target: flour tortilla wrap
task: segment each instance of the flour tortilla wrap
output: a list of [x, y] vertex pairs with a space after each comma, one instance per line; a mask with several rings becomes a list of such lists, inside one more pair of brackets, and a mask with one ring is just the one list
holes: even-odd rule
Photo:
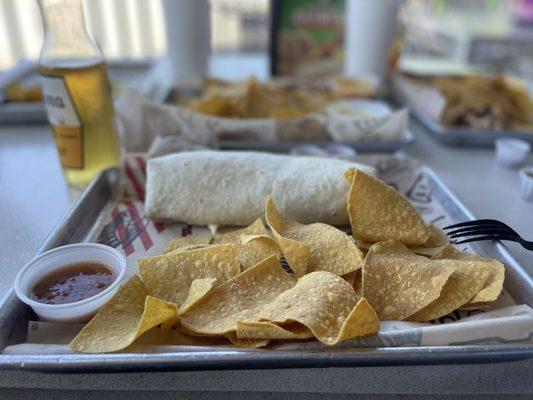
[[285, 217], [304, 223], [321, 222], [334, 225], [344, 225], [349, 223], [346, 207], [349, 185], [342, 174], [349, 168], [357, 168], [368, 174], [374, 174], [374, 168], [352, 162], [316, 157], [303, 157], [251, 152], [194, 151], [175, 154], [153, 159], [148, 162], [145, 206], [147, 214], [151, 219], [164, 222], [176, 221], [198, 225], [212, 224], [241, 226], [250, 224], [263, 214], [264, 204], [271, 195], [279, 210]]

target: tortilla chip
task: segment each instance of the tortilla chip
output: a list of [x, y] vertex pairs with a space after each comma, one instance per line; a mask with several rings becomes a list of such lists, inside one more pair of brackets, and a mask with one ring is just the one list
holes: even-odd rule
[[[373, 243], [389, 240], [398, 240], [407, 245], [424, 245], [430, 236], [430, 230], [413, 206], [400, 194], [383, 182], [358, 170], [354, 169], [352, 182], [348, 199], [348, 212], [353, 234], [357, 239]], [[349, 176], [352, 172], [345, 174]]]
[[450, 276], [443, 288], [439, 297], [428, 305], [408, 318], [411, 321], [427, 321], [435, 319], [448, 314], [465, 304], [481, 290], [490, 275], [490, 271], [483, 266], [484, 262], [474, 261], [444, 260], [436, 260], [433, 262], [452, 267], [454, 271]]
[[278, 295], [293, 287], [296, 283], [295, 279], [282, 269], [276, 256], [272, 256], [253, 267], [246, 270], [232, 279], [213, 289], [200, 301], [189, 308], [181, 317], [181, 324], [190, 331], [201, 334], [209, 334], [224, 335], [235, 330], [237, 322], [256, 321], [260, 310], [275, 299]]
[[176, 329], [164, 330], [160, 328], [155, 328], [146, 332], [137, 339], [135, 341], [134, 345], [151, 345], [155, 346], [168, 345], [197, 346], [218, 346], [227, 344], [225, 338], [221, 337], [200, 337], [190, 336], [182, 333]]
[[483, 257], [470, 253], [463, 252], [456, 249], [453, 246], [449, 245], [445, 247], [437, 254], [432, 257], [434, 260], [441, 259], [477, 261], [481, 261], [485, 262], [484, 266], [490, 271], [490, 273], [483, 287], [468, 303], [474, 303], [495, 301], [503, 290], [503, 285], [505, 277], [505, 268], [503, 264], [497, 260]]
[[240, 273], [240, 268], [236, 254], [235, 245], [228, 244], [187, 251], [176, 251], [158, 256], [138, 260], [140, 274], [149, 294], [153, 296], [175, 304], [180, 305], [186, 300], [191, 284], [195, 279], [206, 278], [216, 278], [220, 284]]
[[171, 241], [168, 245], [165, 254], [179, 249], [186, 248], [184, 247], [190, 248], [190, 246], [199, 245], [206, 245], [211, 244], [212, 236], [187, 236], [178, 238]]
[[483, 310], [489, 307], [489, 304], [484, 302], [481, 302], [477, 303], [468, 303], [463, 305], [459, 307], [460, 310], [464, 310], [468, 311], [473, 310]]
[[441, 251], [443, 247], [449, 244], [449, 239], [445, 233], [439, 228], [434, 225], [429, 226], [430, 231], [430, 235], [428, 239], [424, 245], [418, 246], [408, 246], [409, 249], [417, 254], [426, 256], [431, 257]]
[[178, 310], [178, 314], [180, 315], [186, 312], [191, 306], [195, 304], [200, 300], [216, 285], [217, 281], [215, 278], [205, 278], [201, 279], [197, 279], [193, 280], [189, 289], [188, 295], [185, 301]]
[[[320, 223], [315, 223], [307, 225], [301, 224], [295, 221], [284, 219], [278, 212], [272, 199], [270, 197], [267, 201], [266, 210], [268, 214], [266, 216], [267, 222], [278, 240], [280, 236], [293, 241], [304, 244], [309, 246], [310, 251], [308, 264], [306, 272], [321, 271], [326, 271], [331, 272], [339, 276], [352, 272], [362, 267], [363, 257], [352, 238], [345, 233], [338, 229], [328, 225]], [[284, 255], [292, 269], [291, 261]], [[280, 243], [280, 246], [283, 253], [283, 248]]]
[[[289, 265], [295, 276], [299, 277], [304, 275], [306, 272], [310, 256], [310, 246], [288, 238], [283, 237], [277, 230], [282, 227], [286, 221], [278, 212], [271, 198], [268, 198], [265, 207], [265, 219], [272, 232], [275, 239], [288, 265]], [[289, 224], [294, 221], [288, 221]]]
[[429, 247], [433, 247], [444, 246], [449, 245], [450, 241], [448, 237], [444, 231], [434, 225], [429, 225], [430, 235], [424, 246]]
[[243, 270], [250, 268], [267, 258], [274, 255], [279, 259], [281, 256], [281, 252], [276, 242], [272, 237], [265, 235], [243, 235], [241, 238], [241, 244], [237, 248], [237, 252], [238, 258]]
[[345, 320], [337, 337], [331, 344], [336, 344], [349, 339], [360, 336], [376, 333], [380, 330], [379, 320], [375, 311], [374, 310], [365, 298], [360, 298], [356, 305]]
[[425, 307], [438, 298], [443, 287], [454, 270], [451, 266], [439, 264], [425, 257], [414, 254], [399, 241], [388, 241], [373, 245], [366, 256], [362, 274], [363, 296], [367, 299], [378, 315], [380, 320], [404, 320]]
[[[354, 290], [350, 284], [340, 277], [329, 272], [323, 271], [317, 271], [306, 275], [299, 279], [295, 286], [279, 295], [274, 301], [266, 306], [260, 313], [260, 320], [276, 323], [298, 322], [310, 329], [314, 336], [324, 344], [331, 345], [352, 337], [351, 334], [365, 334], [377, 332], [380, 325], [374, 312], [374, 324], [367, 320], [367, 311], [357, 310], [357, 302]], [[358, 317], [363, 317], [361, 330], [357, 329]], [[347, 327], [344, 323], [350, 315]], [[371, 327], [371, 332], [367, 329]]]
[[229, 332], [226, 336], [230, 341], [233, 345], [244, 348], [255, 349], [267, 346], [271, 340], [267, 339], [256, 339], [242, 338], [238, 338], [235, 332]]
[[243, 228], [231, 231], [225, 233], [217, 234], [212, 238], [212, 243], [215, 244], [240, 243], [240, 239], [242, 235], [269, 235], [263, 223], [261, 218], [258, 219], [248, 226]]
[[138, 277], [134, 276], [127, 283], [122, 286], [109, 302], [105, 304], [91, 320], [68, 345], [73, 350], [85, 353], [102, 353], [122, 350], [131, 344], [146, 331], [175, 317], [177, 312], [174, 305], [148, 295], [147, 291]]
[[[437, 254], [442, 250], [444, 246], [426, 247], [426, 244], [421, 246], [407, 246], [409, 250], [417, 254], [422, 256], [431, 257], [436, 254]], [[375, 243], [372, 243], [356, 239], [356, 243], [363, 253], [369, 249]]]
[[298, 339], [306, 339], [314, 337], [312, 333], [307, 327], [297, 323], [288, 324], [284, 327], [268, 322], [242, 322], [238, 321], [236, 327], [236, 334], [239, 339], [275, 339], [279, 340]]

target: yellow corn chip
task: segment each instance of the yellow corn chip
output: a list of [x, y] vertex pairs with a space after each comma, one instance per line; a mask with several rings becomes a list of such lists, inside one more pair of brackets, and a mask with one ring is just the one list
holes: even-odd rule
[[188, 295], [185, 301], [178, 310], [178, 314], [180, 315], [187, 311], [189, 308], [203, 298], [216, 284], [217, 280], [214, 278], [204, 278], [202, 279], [196, 279], [192, 281], [189, 291]]
[[[303, 276], [306, 272], [310, 256], [310, 246], [288, 238], [283, 237], [277, 230], [284, 225], [285, 221], [277, 211], [271, 197], [267, 201], [265, 208], [265, 218], [282, 253], [285, 259], [296, 277]], [[293, 223], [293, 221], [288, 221], [289, 225]]]
[[380, 330], [379, 320], [375, 311], [374, 310], [365, 298], [360, 298], [344, 322], [337, 337], [329, 344], [336, 344], [349, 339], [360, 336], [376, 333]]
[[431, 258], [435, 259], [465, 260], [470, 261], [481, 261], [485, 262], [484, 266], [490, 271], [489, 275], [483, 287], [468, 303], [488, 302], [496, 300], [502, 291], [505, 277], [505, 268], [503, 264], [495, 259], [485, 258], [472, 253], [468, 253], [457, 250], [452, 246], [446, 246], [437, 254]]
[[373, 243], [388, 240], [398, 240], [407, 245], [424, 245], [430, 236], [430, 230], [417, 212], [405, 198], [391, 187], [381, 181], [358, 170], [353, 171], [344, 175], [353, 177], [348, 199], [348, 212], [353, 234], [357, 239]]
[[468, 302], [477, 293], [481, 290], [490, 274], [490, 271], [484, 266], [484, 262], [476, 261], [442, 260], [434, 260], [435, 263], [453, 268], [454, 272], [450, 276], [443, 288], [439, 297], [428, 305], [408, 318], [411, 321], [427, 321], [439, 318], [455, 310]]
[[450, 242], [448, 236], [439, 228], [434, 225], [429, 225], [430, 235], [424, 246], [429, 247], [434, 247], [445, 246], [449, 244]]
[[272, 256], [253, 267], [248, 269], [228, 281], [213, 289], [200, 301], [189, 308], [180, 318], [182, 326], [192, 332], [203, 334], [209, 334], [224, 335], [235, 330], [238, 321], [256, 321], [259, 311], [267, 304], [274, 300], [278, 295], [294, 286], [296, 282], [294, 278], [283, 270], [276, 256]]
[[[363, 261], [362, 255], [352, 238], [340, 230], [331, 226], [320, 223], [315, 223], [307, 225], [283, 218], [276, 209], [273, 200], [268, 198], [266, 208], [267, 214], [266, 219], [275, 236], [278, 241], [280, 236], [295, 242], [304, 244], [309, 246], [310, 251], [308, 264], [306, 272], [321, 271], [328, 271], [340, 276], [354, 271], [361, 268]], [[284, 252], [288, 264], [292, 267], [291, 263]], [[282, 242], [278, 242], [283, 252]]]
[[240, 239], [242, 235], [269, 235], [263, 223], [261, 218], [258, 219], [248, 226], [240, 229], [234, 230], [228, 232], [217, 234], [212, 238], [212, 243], [217, 244], [240, 243]]
[[489, 305], [489, 304], [484, 302], [480, 302], [478, 303], [468, 303], [463, 305], [458, 308], [461, 310], [468, 310], [466, 311], [475, 310], [481, 310], [486, 309]]
[[271, 340], [267, 339], [256, 339], [242, 338], [238, 338], [235, 332], [230, 332], [225, 335], [230, 341], [233, 345], [244, 348], [255, 349], [267, 346]]
[[146, 332], [135, 340], [134, 346], [139, 345], [151, 345], [155, 346], [166, 345], [206, 346], [215, 346], [228, 344], [223, 337], [200, 337], [187, 335], [176, 329], [165, 330], [161, 328], [154, 328]]
[[[323, 271], [318, 271], [303, 276], [292, 289], [285, 291], [263, 309], [260, 314], [260, 320], [276, 323], [283, 323], [296, 321], [310, 329], [316, 338], [327, 345], [332, 345], [355, 336], [351, 334], [358, 335], [373, 333], [379, 331], [379, 322], [376, 315], [365, 310], [364, 300], [358, 310], [356, 297], [353, 287], [342, 278], [329, 272]], [[358, 317], [362, 317], [362, 323], [359, 328], [358, 325]], [[347, 325], [344, 323], [349, 318]]]
[[449, 244], [449, 240], [445, 233], [440, 229], [433, 225], [429, 226], [430, 231], [430, 235], [428, 239], [424, 245], [418, 246], [408, 246], [410, 250], [417, 254], [426, 256], [431, 257], [441, 251], [443, 247]]
[[178, 238], [171, 241], [167, 247], [165, 253], [171, 252], [181, 248], [190, 248], [190, 246], [201, 245], [207, 245], [211, 243], [212, 237], [210, 236], [187, 236]]
[[241, 244], [237, 248], [237, 254], [241, 265], [243, 269], [247, 269], [257, 264], [270, 256], [275, 255], [279, 258], [281, 257], [281, 252], [276, 242], [272, 237], [265, 235], [243, 235], [241, 238]]
[[149, 294], [153, 296], [175, 304], [180, 305], [185, 301], [188, 295], [190, 286], [193, 280], [203, 278], [216, 278], [220, 284], [240, 273], [240, 269], [234, 245], [228, 244], [187, 251], [176, 251], [162, 255], [138, 260], [140, 274]]
[[108, 303], [103, 306], [100, 310], [72, 341], [68, 346], [73, 350], [85, 353], [101, 353], [117, 351], [125, 348], [134, 342], [134, 340], [150, 329], [176, 316], [176, 307], [162, 300], [147, 295], [146, 290], [138, 277], [134, 276], [127, 283], [123, 285]]
[[443, 288], [454, 269], [449, 266], [438, 264], [431, 260], [413, 253], [399, 241], [388, 241], [373, 245], [366, 256], [362, 274], [363, 296], [367, 299], [378, 315], [380, 320], [402, 320], [414, 314], [438, 298]]
[[236, 327], [236, 334], [239, 339], [275, 339], [279, 340], [292, 339], [306, 339], [311, 338], [314, 336], [308, 328], [298, 323], [286, 324], [285, 326], [281, 326], [268, 322], [242, 322], [238, 321]]
[[[425, 245], [420, 246], [407, 246], [411, 251], [419, 255], [422, 255], [427, 257], [431, 257], [436, 254], [437, 254], [442, 250], [444, 246], [438, 246], [428, 247]], [[363, 252], [368, 250], [374, 243], [371, 243], [364, 241], [356, 239], [356, 244]]]

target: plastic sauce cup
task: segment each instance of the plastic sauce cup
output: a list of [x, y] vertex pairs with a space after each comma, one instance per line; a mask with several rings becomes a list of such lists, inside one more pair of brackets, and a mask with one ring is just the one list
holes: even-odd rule
[[523, 165], [532, 146], [527, 142], [521, 139], [507, 138], [500, 138], [496, 140], [496, 159], [499, 165], [509, 168], [518, 168]]
[[[46, 252], [33, 259], [20, 270], [15, 281], [15, 293], [21, 301], [29, 305], [41, 320], [57, 322], [86, 322], [116, 293], [126, 272], [126, 259], [119, 251], [111, 247], [100, 244], [90, 243], [81, 243], [59, 247]], [[46, 304], [30, 299], [31, 291], [40, 280], [57, 270], [61, 269], [68, 265], [90, 262], [105, 264], [115, 274], [115, 280], [111, 285], [101, 292], [91, 297], [77, 302], [62, 304]]]

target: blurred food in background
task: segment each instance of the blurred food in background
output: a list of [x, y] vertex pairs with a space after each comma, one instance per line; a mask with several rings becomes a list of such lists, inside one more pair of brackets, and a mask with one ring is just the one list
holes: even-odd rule
[[272, 5], [271, 60], [271, 71], [273, 75], [290, 76], [316, 76], [340, 73], [343, 67], [344, 44], [344, 18], [345, 0], [273, 0]]
[[303, 80], [279, 79], [274, 81], [262, 82], [253, 77], [237, 82], [210, 78], [204, 80], [202, 97], [184, 101], [183, 105], [196, 111], [208, 115], [231, 118], [290, 119], [321, 111], [333, 100], [344, 97], [371, 97], [375, 95], [375, 85], [371, 82], [360, 79], [354, 79], [338, 76], [328, 79], [322, 79], [317, 81]]
[[527, 88], [522, 80], [503, 77], [495, 77], [470, 76], [466, 77], [443, 77], [435, 79], [433, 83], [442, 93], [446, 99], [446, 106], [440, 120], [445, 124], [482, 130], [488, 129], [493, 130], [533, 130], [533, 102], [529, 96]]
[[43, 100], [41, 82], [39, 76], [34, 74], [15, 81], [7, 85], [5, 89], [5, 101], [12, 102], [39, 102]]

